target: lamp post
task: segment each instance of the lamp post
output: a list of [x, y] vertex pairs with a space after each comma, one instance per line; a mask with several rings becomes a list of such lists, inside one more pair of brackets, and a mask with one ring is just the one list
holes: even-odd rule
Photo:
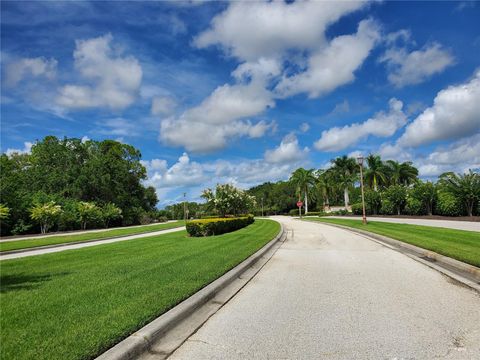
[[357, 163], [359, 164], [360, 170], [361, 193], [362, 199], [362, 208], [363, 214], [362, 221], [364, 225], [367, 224], [366, 214], [364, 197], [364, 193], [363, 176], [363, 163], [364, 159], [363, 156], [359, 156], [358, 158], [357, 156]]
[[184, 199], [183, 203], [184, 207], [184, 220], [186, 223], [187, 217], [186, 202], [186, 194], [184, 191], [183, 195]]

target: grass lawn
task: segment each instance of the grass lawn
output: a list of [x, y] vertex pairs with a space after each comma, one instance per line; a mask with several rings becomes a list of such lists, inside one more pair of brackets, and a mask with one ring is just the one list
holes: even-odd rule
[[369, 221], [367, 225], [363, 225], [361, 221], [349, 219], [311, 218], [307, 221], [313, 221], [343, 225], [368, 231], [382, 235], [433, 251], [446, 256], [480, 267], [480, 232], [451, 229], [416, 225], [404, 224], [398, 224], [382, 222]]
[[183, 231], [157, 236], [69, 251], [0, 262], [1, 270], [0, 358], [8, 359], [92, 359], [225, 273], [264, 245], [278, 234], [281, 225], [271, 220], [256, 220], [254, 224], [232, 233], [202, 238], [191, 238]]
[[36, 239], [11, 241], [5, 242], [0, 242], [0, 252], [4, 251], [24, 249], [42, 246], [84, 241], [105, 239], [105, 238], [131, 235], [169, 229], [179, 227], [184, 225], [184, 220], [167, 223], [162, 223], [155, 225], [131, 227], [80, 234], [74, 234], [62, 236], [54, 236]]

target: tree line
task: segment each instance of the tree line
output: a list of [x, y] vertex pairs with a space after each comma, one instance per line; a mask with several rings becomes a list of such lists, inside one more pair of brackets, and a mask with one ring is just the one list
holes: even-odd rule
[[141, 153], [132, 146], [111, 140], [97, 141], [90, 140], [82, 142], [79, 138], [67, 138], [59, 139], [53, 136], [48, 136], [33, 145], [29, 154], [16, 153], [8, 155], [4, 154], [0, 155], [0, 214], [2, 235], [28, 233], [52, 230], [70, 230], [115, 225], [127, 225], [138, 224], [155, 215], [155, 208], [158, 201], [154, 187], [145, 187], [141, 182], [146, 179], [146, 168], [140, 163]]
[[[383, 161], [379, 155], [371, 154], [365, 158], [363, 177], [364, 176], [366, 210], [368, 214], [401, 215], [399, 214], [416, 215], [472, 216], [480, 214], [480, 175], [470, 170], [466, 174], [444, 173], [435, 182], [419, 180], [418, 169], [410, 162], [399, 162], [392, 160]], [[268, 182], [252, 188], [247, 191], [256, 197], [257, 201], [256, 213], [272, 214], [297, 213], [296, 201], [303, 201], [306, 213], [314, 211], [329, 211], [332, 206], [342, 206], [357, 214], [362, 213], [360, 181], [360, 167], [355, 158], [342, 156], [331, 160], [331, 167], [327, 169], [309, 169], [299, 168], [292, 173], [288, 182], [282, 181], [275, 183]]]

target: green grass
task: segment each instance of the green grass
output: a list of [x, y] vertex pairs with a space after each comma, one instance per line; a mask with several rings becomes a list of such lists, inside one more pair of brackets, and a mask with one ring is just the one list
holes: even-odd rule
[[0, 252], [38, 247], [43, 246], [61, 244], [73, 242], [80, 242], [93, 240], [97, 240], [113, 237], [132, 235], [168, 229], [179, 227], [184, 225], [184, 220], [179, 221], [146, 226], [132, 227], [128, 227], [124, 228], [79, 234], [74, 234], [62, 236], [53, 236], [44, 238], [19, 240], [16, 241], [0, 242]]
[[1, 312], [0, 321], [1, 359], [90, 359], [100, 354], [155, 318], [188, 297], [238, 264], [275, 237], [280, 229], [279, 224], [271, 220], [256, 220], [254, 224], [232, 233], [202, 238], [191, 238], [183, 231], [152, 237], [50, 254], [0, 262], [1, 268]]
[[314, 218], [306, 220], [342, 225], [363, 230], [382, 235], [433, 251], [438, 253], [478, 267], [480, 267], [480, 232], [459, 230], [453, 229], [426, 226], [369, 221], [367, 225], [363, 225], [361, 221], [349, 219]]

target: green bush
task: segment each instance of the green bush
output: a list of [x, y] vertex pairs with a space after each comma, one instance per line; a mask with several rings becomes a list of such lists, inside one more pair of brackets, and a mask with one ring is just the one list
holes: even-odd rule
[[207, 219], [195, 220], [187, 222], [186, 227], [187, 231], [191, 236], [196, 237], [206, 236], [217, 235], [234, 231], [240, 229], [249, 225], [253, 223], [254, 219], [253, 215], [248, 215], [248, 216], [232, 218], [221, 218]]
[[[289, 215], [292, 216], [299, 216], [299, 212], [298, 208], [296, 209], [292, 209], [289, 211]], [[304, 213], [302, 208], [302, 210], [302, 216]]]
[[406, 214], [411, 215], [425, 215], [426, 213], [425, 207], [421, 200], [418, 199], [413, 197], [407, 197], [407, 199], [405, 209]]
[[396, 210], [394, 205], [390, 200], [386, 199], [385, 198], [382, 202], [382, 206], [380, 210], [380, 213], [383, 215], [392, 215], [396, 213]]
[[[324, 216], [325, 214], [324, 212], [314, 211], [310, 212], [310, 211], [305, 215], [310, 216]], [[298, 214], [298, 209], [297, 211], [297, 216]]]
[[374, 214], [372, 215], [377, 215], [379, 212], [382, 205], [382, 201], [380, 193], [372, 190], [367, 190], [365, 193], [365, 197], [366, 213], [369, 215]]
[[456, 198], [453, 194], [446, 192], [438, 192], [438, 196], [436, 206], [436, 212], [438, 215], [449, 216], [460, 216], [464, 215], [463, 206], [460, 200]]
[[361, 203], [351, 204], [352, 212], [353, 214], [358, 215], [363, 215], [363, 207]]

